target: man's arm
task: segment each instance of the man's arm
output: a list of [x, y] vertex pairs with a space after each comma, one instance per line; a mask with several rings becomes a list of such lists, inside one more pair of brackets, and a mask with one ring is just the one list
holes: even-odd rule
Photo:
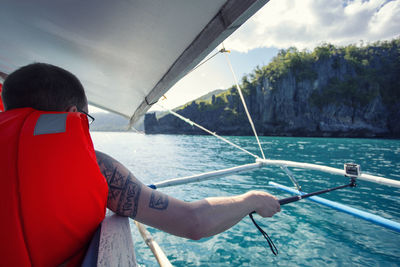
[[259, 191], [251, 191], [241, 195], [230, 197], [207, 198], [199, 201], [191, 202], [185, 202], [166, 195], [156, 190], [151, 189], [143, 184], [126, 168], [120, 163], [106, 154], [96, 151], [97, 160], [101, 171], [107, 180], [109, 188], [107, 207], [121, 216], [128, 216], [140, 222], [162, 230], [175, 235], [193, 239], [198, 239], [216, 234], [226, 230], [234, 225], [247, 215], [253, 211], [264, 217], [270, 217], [281, 210], [279, 204], [276, 198], [267, 193]]

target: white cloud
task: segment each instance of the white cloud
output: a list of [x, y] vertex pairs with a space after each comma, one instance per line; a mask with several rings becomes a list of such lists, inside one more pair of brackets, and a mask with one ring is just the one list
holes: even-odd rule
[[233, 50], [244, 52], [261, 47], [271, 47], [284, 48], [295, 46], [301, 49], [307, 48], [311, 49], [324, 42], [342, 45], [357, 43], [361, 40], [365, 42], [371, 42], [384, 39], [391, 39], [400, 36], [400, 0], [389, 1], [381, 0], [272, 0], [224, 42], [226, 46]]

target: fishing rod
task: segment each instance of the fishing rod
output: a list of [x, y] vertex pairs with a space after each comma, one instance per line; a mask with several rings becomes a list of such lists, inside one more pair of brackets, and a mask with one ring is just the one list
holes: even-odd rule
[[279, 203], [281, 206], [284, 205], [301, 200], [302, 199], [317, 195], [323, 194], [329, 192], [336, 190], [341, 189], [348, 187], [356, 187], [356, 177], [350, 177], [350, 181], [349, 184], [344, 185], [326, 189], [306, 194], [300, 195], [295, 196], [282, 199], [279, 200]]
[[[295, 202], [313, 196], [322, 194], [340, 189], [348, 187], [356, 187], [356, 181], [357, 177], [361, 175], [360, 165], [351, 163], [344, 164], [345, 176], [350, 178], [350, 182], [347, 184], [314, 192], [306, 194], [289, 197], [278, 200], [280, 205], [284, 205]], [[256, 227], [262, 234], [267, 241], [273, 254], [276, 256], [278, 254], [278, 250], [271, 239], [268, 235], [256, 222], [253, 217], [253, 214], [257, 212], [253, 211], [249, 216]]]

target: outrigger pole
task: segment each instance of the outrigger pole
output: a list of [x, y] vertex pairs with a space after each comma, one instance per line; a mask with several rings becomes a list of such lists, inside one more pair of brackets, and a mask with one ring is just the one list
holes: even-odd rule
[[[208, 180], [221, 177], [238, 173], [246, 171], [251, 171], [255, 169], [259, 169], [267, 165], [282, 167], [292, 167], [304, 169], [314, 170], [323, 172], [342, 176], [346, 175], [345, 170], [321, 165], [298, 162], [281, 160], [266, 160], [258, 158], [255, 163], [245, 164], [230, 168], [208, 172], [189, 176], [171, 179], [155, 183], [149, 186], [153, 188], [153, 189], [180, 185]], [[400, 181], [376, 176], [363, 173], [356, 178], [358, 179], [379, 184], [400, 188]]]
[[[340, 169], [321, 165], [307, 163], [291, 161], [281, 160], [276, 160], [262, 159], [258, 158], [255, 162], [260, 162], [266, 165], [277, 166], [282, 166], [298, 168], [313, 170], [337, 175], [341, 175], [346, 176], [346, 173], [344, 169]], [[357, 177], [357, 179], [388, 186], [400, 188], [400, 181], [372, 175], [364, 173], [360, 173]]]
[[[269, 184], [281, 189], [298, 194], [299, 195], [279, 200], [280, 204], [283, 205], [297, 201], [302, 199], [311, 197], [339, 189], [356, 186], [356, 179], [361, 176], [360, 166], [357, 164], [348, 163], [344, 165], [344, 169], [345, 175], [351, 179], [349, 184], [327, 189], [311, 193], [306, 193], [288, 188], [284, 186], [271, 182]], [[314, 199], [310, 199], [322, 204], [328, 206], [337, 210], [342, 211], [355, 216], [398, 232], [400, 232], [400, 223], [395, 222], [381, 217], [373, 214], [369, 213], [356, 209], [334, 202], [329, 201], [322, 198], [314, 197]]]
[[[343, 212], [347, 213], [354, 216], [370, 222], [400, 233], [400, 223], [393, 221], [371, 213], [367, 212], [336, 202], [319, 197], [314, 195], [315, 196], [309, 196], [309, 200], [313, 201], [337, 210]], [[279, 189], [292, 193], [301, 195], [303, 199], [306, 194], [297, 190], [288, 187], [274, 182], [269, 182], [269, 184]], [[300, 196], [295, 196], [298, 197]]]

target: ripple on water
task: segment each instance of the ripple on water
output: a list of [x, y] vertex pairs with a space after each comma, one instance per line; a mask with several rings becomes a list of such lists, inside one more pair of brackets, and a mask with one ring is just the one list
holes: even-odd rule
[[[310, 201], [305, 200], [282, 207], [282, 212], [271, 218], [254, 217], [270, 236], [280, 251], [278, 258], [273, 256], [264, 240], [249, 218], [245, 218], [231, 229], [216, 236], [197, 241], [191, 241], [169, 235], [157, 230], [151, 230], [154, 238], [164, 250], [174, 266], [349, 266], [399, 266], [400, 244], [399, 234], [346, 214], [338, 212]], [[211, 138], [204, 136], [181, 136], [155, 135], [147, 136], [130, 133], [102, 133], [96, 132], [92, 134], [95, 148], [113, 156], [129, 167], [143, 182], [158, 181], [255, 162], [252, 157]], [[260, 137], [260, 140], [268, 158], [305, 162], [342, 168], [344, 162], [356, 162], [360, 164], [363, 172], [400, 180], [400, 140], [301, 138]], [[270, 180], [289, 186], [293, 186], [282, 170], [271, 166], [262, 169], [198, 183], [162, 189], [162, 191], [185, 201], [193, 201], [211, 196], [230, 195], [240, 194], [252, 189], [265, 190], [281, 198], [291, 195], [267, 185]], [[400, 190], [360, 180], [357, 188], [331, 192], [322, 197], [400, 222]], [[342, 184], [346, 181], [341, 177], [296, 168], [291, 170], [304, 189], [309, 192]], [[156, 262], [137, 232], [136, 227], [132, 226], [132, 233], [137, 257], [140, 264], [146, 266], [157, 266]], [[233, 141], [254, 153], [260, 153], [253, 137], [228, 137]]]

